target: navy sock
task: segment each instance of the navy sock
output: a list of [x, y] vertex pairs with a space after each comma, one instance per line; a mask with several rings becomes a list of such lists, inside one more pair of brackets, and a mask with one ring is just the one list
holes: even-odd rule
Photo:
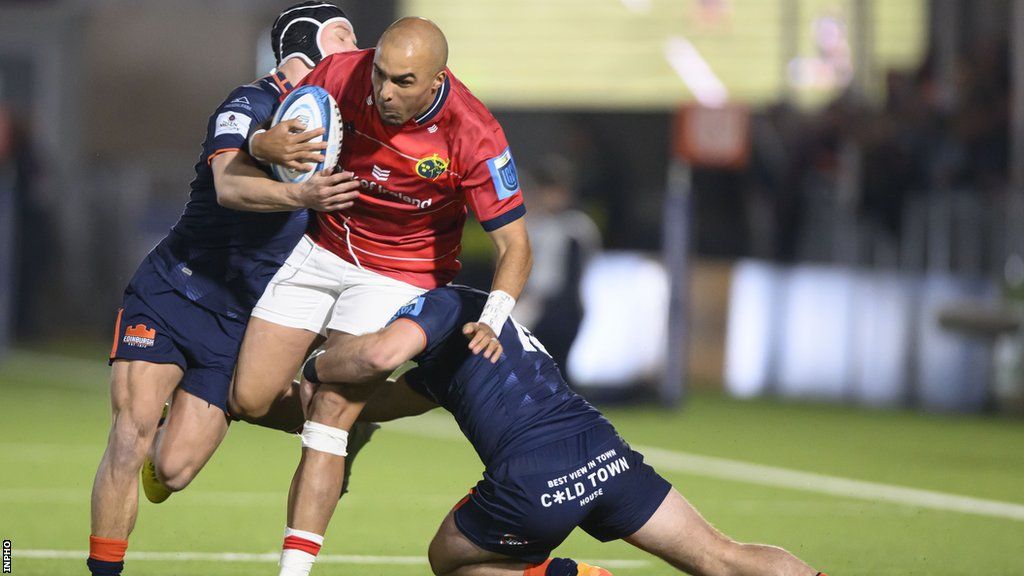
[[547, 568], [544, 576], [577, 576], [577, 564], [574, 560], [566, 558], [553, 558]]
[[92, 558], [88, 558], [87, 561], [88, 568], [93, 576], [121, 576], [124, 566], [124, 562], [110, 562], [98, 560]]

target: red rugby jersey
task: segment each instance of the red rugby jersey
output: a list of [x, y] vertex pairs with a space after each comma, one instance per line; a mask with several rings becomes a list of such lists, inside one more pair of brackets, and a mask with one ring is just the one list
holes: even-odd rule
[[457, 259], [468, 205], [488, 232], [522, 217], [525, 212], [516, 170], [504, 133], [492, 115], [451, 72], [429, 108], [422, 115], [399, 127], [383, 123], [375, 106], [371, 78], [374, 49], [332, 55], [321, 62], [301, 83], [324, 86], [339, 104], [344, 124], [344, 138], [338, 166], [354, 173], [361, 180], [361, 196], [349, 210], [317, 214], [310, 222], [309, 234], [316, 243], [354, 264], [428, 290], [451, 282], [461, 266]]

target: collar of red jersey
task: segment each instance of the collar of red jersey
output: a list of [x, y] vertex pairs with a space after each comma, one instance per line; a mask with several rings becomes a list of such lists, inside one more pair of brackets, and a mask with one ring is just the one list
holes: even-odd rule
[[442, 111], [451, 89], [450, 72], [445, 75], [445, 79], [442, 85], [438, 91], [430, 107], [422, 114], [413, 120], [417, 126], [422, 125], [434, 119]]

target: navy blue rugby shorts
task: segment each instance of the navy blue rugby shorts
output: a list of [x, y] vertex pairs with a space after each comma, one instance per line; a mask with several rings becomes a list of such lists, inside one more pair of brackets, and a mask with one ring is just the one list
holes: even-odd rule
[[228, 413], [227, 402], [232, 377], [248, 318], [233, 319], [200, 306], [177, 291], [165, 281], [147, 256], [125, 290], [122, 308], [118, 312], [110, 360], [136, 360], [164, 364], [177, 364], [185, 373], [179, 386], [187, 392]]
[[543, 562], [577, 526], [602, 542], [624, 538], [638, 531], [656, 511], [670, 491], [671, 485], [644, 462], [643, 456], [630, 448], [611, 425], [602, 424], [576, 435], [509, 458], [484, 472], [484, 477], [454, 511], [454, 520], [460, 531], [480, 548], [531, 563]]

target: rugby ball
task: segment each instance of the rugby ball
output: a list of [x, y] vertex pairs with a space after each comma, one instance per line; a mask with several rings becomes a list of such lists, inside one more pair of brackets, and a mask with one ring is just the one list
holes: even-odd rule
[[316, 142], [327, 141], [328, 147], [323, 152], [324, 160], [308, 171], [300, 171], [272, 164], [272, 172], [279, 181], [293, 183], [305, 182], [315, 174], [327, 168], [333, 169], [337, 163], [343, 137], [342, 121], [339, 107], [333, 97], [322, 87], [309, 85], [297, 88], [288, 94], [277, 110], [272, 121], [272, 126], [284, 121], [299, 118], [305, 124], [307, 130], [326, 128], [325, 134], [311, 141]]

